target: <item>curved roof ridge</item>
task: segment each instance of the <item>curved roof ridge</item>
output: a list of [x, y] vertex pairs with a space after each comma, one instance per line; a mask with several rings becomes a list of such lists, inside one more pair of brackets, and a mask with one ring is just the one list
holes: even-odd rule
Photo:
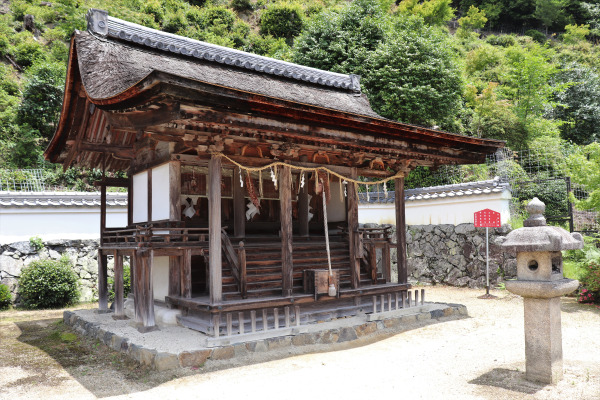
[[322, 70], [271, 58], [241, 51], [157, 30], [109, 16], [106, 11], [97, 9], [90, 9], [87, 15], [88, 31], [93, 34], [131, 42], [143, 46], [189, 57], [232, 66], [277, 76], [281, 76], [325, 86], [344, 89], [360, 93], [360, 76], [352, 74], [348, 75]]

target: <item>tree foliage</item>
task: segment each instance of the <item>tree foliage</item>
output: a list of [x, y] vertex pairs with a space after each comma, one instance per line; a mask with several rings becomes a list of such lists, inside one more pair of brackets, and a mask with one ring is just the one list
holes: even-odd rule
[[63, 258], [58, 261], [49, 259], [33, 261], [29, 266], [23, 269], [18, 281], [20, 298], [23, 305], [27, 308], [35, 309], [38, 308], [58, 308], [74, 304], [78, 301], [79, 297], [78, 278], [72, 267], [68, 258]]

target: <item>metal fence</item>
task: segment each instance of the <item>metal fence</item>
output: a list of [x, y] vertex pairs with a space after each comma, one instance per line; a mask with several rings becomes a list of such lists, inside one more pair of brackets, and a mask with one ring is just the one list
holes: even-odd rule
[[46, 191], [47, 189], [45, 182], [43, 169], [21, 169], [17, 170], [6, 170], [0, 171], [0, 191], [8, 191], [35, 192]]

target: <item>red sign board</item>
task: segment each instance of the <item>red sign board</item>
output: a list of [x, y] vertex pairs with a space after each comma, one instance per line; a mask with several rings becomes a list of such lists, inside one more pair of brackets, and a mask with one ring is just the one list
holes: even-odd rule
[[494, 211], [490, 209], [485, 209], [474, 213], [474, 223], [475, 227], [501, 227], [501, 216], [499, 212]]

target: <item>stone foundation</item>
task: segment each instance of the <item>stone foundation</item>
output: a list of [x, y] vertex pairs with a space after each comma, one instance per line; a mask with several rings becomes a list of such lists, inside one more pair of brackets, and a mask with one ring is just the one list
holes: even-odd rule
[[330, 351], [345, 345], [363, 343], [428, 324], [467, 316], [466, 306], [454, 304], [426, 303], [426, 307], [421, 307], [413, 313], [369, 322], [365, 314], [350, 318], [341, 319], [319, 324], [306, 325], [307, 331], [296, 335], [283, 336], [209, 348], [206, 344], [209, 338], [202, 333], [178, 326], [165, 327], [151, 333], [141, 334], [135, 329], [131, 320], [116, 321], [111, 318], [111, 314], [99, 314], [94, 310], [64, 311], [64, 322], [79, 333], [98, 340], [114, 350], [122, 352], [138, 362], [160, 371], [178, 368], [193, 367], [220, 368], [252, 362], [256, 353], [262, 353], [268, 359], [281, 357], [280, 350], [285, 349], [287, 354], [299, 354], [325, 350]]

